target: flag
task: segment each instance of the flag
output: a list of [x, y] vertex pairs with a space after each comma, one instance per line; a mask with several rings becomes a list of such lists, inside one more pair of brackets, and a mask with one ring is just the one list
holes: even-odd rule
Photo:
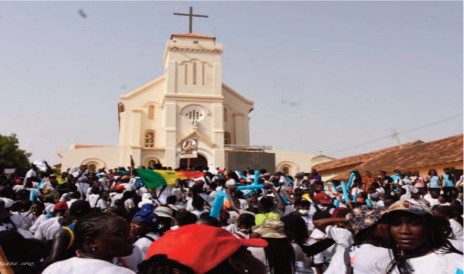
[[146, 188], [160, 187], [166, 185], [170, 186], [175, 184], [176, 180], [179, 179], [183, 180], [196, 178], [204, 176], [203, 172], [174, 171], [164, 170], [139, 169], [138, 169], [135, 169], [139, 177], [140, 177]]

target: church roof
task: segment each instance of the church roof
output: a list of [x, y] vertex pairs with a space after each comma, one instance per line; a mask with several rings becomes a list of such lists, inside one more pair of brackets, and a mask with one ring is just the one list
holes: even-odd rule
[[186, 34], [173, 34], [171, 35], [171, 39], [172, 41], [173, 37], [189, 37], [194, 38], [207, 39], [211, 39], [216, 40], [216, 37], [209, 36], [200, 34], [188, 33], [184, 33]]

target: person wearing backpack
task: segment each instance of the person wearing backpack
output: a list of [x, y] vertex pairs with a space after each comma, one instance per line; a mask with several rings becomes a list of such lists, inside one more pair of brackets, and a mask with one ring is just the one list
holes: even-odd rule
[[144, 210], [142, 209], [134, 215], [130, 224], [131, 234], [137, 239], [134, 244], [137, 247], [141, 250], [143, 255], [142, 258], [146, 257], [147, 250], [152, 243], [154, 241], [160, 237], [157, 227], [159, 223], [158, 221], [159, 219], [158, 215], [151, 210]]

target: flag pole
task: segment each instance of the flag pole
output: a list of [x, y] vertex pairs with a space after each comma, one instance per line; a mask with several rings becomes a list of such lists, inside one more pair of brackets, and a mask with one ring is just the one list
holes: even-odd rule
[[190, 170], [190, 158], [188, 158], [187, 165], [187, 170]]

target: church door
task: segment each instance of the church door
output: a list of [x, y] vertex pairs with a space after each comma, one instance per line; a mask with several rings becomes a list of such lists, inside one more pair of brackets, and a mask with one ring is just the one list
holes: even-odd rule
[[[207, 159], [203, 156], [199, 154], [197, 158], [191, 158], [190, 161], [190, 167], [197, 166], [206, 167], [208, 166]], [[184, 158], [182, 160], [181, 158], [180, 165], [178, 165], [182, 168], [186, 168], [188, 163], [188, 159]]]

